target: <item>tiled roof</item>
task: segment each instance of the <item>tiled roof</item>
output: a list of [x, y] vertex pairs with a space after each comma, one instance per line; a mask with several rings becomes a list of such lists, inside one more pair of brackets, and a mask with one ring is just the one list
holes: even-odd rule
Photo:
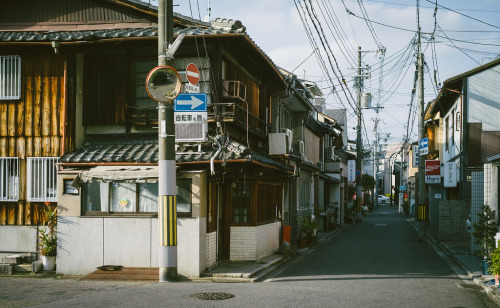
[[[85, 144], [84, 146], [72, 153], [65, 154], [60, 160], [61, 164], [122, 163], [130, 163], [139, 164], [158, 163], [158, 141], [152, 141], [127, 140], [125, 141], [118, 141], [94, 142]], [[232, 160], [245, 160], [249, 162], [257, 162], [280, 169], [284, 171], [293, 171], [293, 168], [260, 154], [233, 140], [225, 141], [223, 149], [215, 159], [219, 161], [224, 160], [229, 163]], [[216, 154], [217, 148], [212, 146], [212, 144], [206, 143], [201, 148], [200, 152], [197, 146], [191, 146], [183, 144], [179, 144], [176, 152], [176, 163], [182, 163], [193, 162], [208, 163], [212, 157]]]
[[[158, 27], [150, 27], [148, 28], [105, 29], [101, 30], [71, 31], [0, 31], [0, 42], [43, 42], [58, 41], [62, 42], [85, 41], [92, 41], [106, 39], [148, 37], [156, 37], [158, 34]], [[238, 21], [217, 18], [213, 21], [211, 27], [198, 27], [174, 28], [174, 37], [182, 33], [188, 36], [205, 35], [216, 35], [240, 33], [245, 33], [246, 28]]]

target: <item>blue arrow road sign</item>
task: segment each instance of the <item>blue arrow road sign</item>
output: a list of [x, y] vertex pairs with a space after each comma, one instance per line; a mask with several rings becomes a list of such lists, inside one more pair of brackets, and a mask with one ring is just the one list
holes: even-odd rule
[[187, 112], [207, 112], [207, 93], [180, 93], [174, 102], [174, 111]]
[[422, 155], [427, 155], [428, 153], [428, 138], [426, 137], [427, 138], [420, 139], [419, 146], [419, 154]]

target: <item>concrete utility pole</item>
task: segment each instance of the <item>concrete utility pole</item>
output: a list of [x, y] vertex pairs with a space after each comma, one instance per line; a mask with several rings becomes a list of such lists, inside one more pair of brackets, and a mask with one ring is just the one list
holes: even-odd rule
[[[424, 157], [420, 156], [418, 160], [418, 191], [417, 191], [419, 227], [418, 238], [418, 242], [426, 242], [426, 223], [425, 200], [425, 162]], [[419, 9], [417, 5], [418, 37], [418, 108], [418, 135], [419, 141], [425, 137], [424, 116], [424, 101], [423, 56], [421, 46], [421, 38], [419, 18]]]
[[[159, 144], [159, 185], [158, 213], [159, 247], [159, 282], [170, 282], [177, 280], [177, 220], [176, 197], [176, 172], [175, 149], [175, 132], [173, 102], [169, 103], [162, 103], [158, 102]], [[167, 65], [167, 59], [166, 52], [167, 48], [173, 41], [173, 0], [159, 0], [158, 7], [158, 66], [162, 66]]]
[[356, 165], [356, 184], [356, 201], [357, 205], [356, 209], [358, 213], [358, 218], [360, 218], [360, 214], [362, 211], [362, 173], [362, 142], [361, 125], [362, 121], [361, 108], [361, 101], [362, 85], [363, 81], [361, 63], [362, 54], [361, 47], [358, 47], [358, 65], [357, 88], [357, 139], [356, 146], [357, 150]]

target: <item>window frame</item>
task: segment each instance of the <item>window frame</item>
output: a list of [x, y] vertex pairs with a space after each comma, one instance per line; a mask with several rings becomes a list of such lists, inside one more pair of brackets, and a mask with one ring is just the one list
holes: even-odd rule
[[[19, 158], [17, 157], [0, 157], [0, 179], [6, 179], [0, 182], [7, 184], [4, 186], [0, 186], [0, 202], [15, 202], [19, 201], [20, 197], [20, 189], [19, 185], [20, 181]], [[11, 196], [9, 190], [11, 189], [15, 190]], [[14, 184], [11, 183], [13, 178]]]
[[[27, 157], [27, 177], [26, 200], [28, 202], [58, 202], [57, 170], [56, 164], [59, 163], [59, 157]], [[50, 171], [50, 161], [53, 161], [53, 169]], [[49, 195], [50, 190], [54, 191], [51, 198]], [[42, 176], [42, 182], [40, 185], [39, 180]], [[35, 165], [39, 162], [42, 162], [38, 165]], [[52, 183], [52, 187], [48, 186]], [[48, 180], [44, 177], [49, 177]]]
[[[0, 55], [0, 100], [17, 100], [21, 99], [21, 55]], [[10, 73], [11, 75], [8, 79], [6, 73]], [[6, 72], [7, 69], [10, 72]]]
[[[81, 216], [137, 216], [146, 216], [157, 217], [158, 213], [158, 200], [156, 200], [156, 211], [140, 211], [140, 185], [145, 184], [151, 184], [158, 185], [158, 182], [152, 183], [136, 182], [127, 184], [135, 184], [135, 208], [131, 211], [121, 212], [112, 210], [112, 184], [121, 184], [125, 182], [111, 181], [112, 182], [90, 182], [82, 183], [81, 198]], [[101, 185], [103, 183], [107, 185], [107, 205], [105, 211], [90, 211], [86, 209], [85, 202], [88, 197], [87, 193], [89, 184], [97, 184]], [[177, 218], [186, 217], [192, 217], [193, 201], [193, 178], [190, 177], [182, 178], [177, 178], [177, 186], [180, 181], [190, 180], [189, 208], [190, 208], [189, 212], [177, 212]], [[176, 199], [179, 199], [178, 194]]]

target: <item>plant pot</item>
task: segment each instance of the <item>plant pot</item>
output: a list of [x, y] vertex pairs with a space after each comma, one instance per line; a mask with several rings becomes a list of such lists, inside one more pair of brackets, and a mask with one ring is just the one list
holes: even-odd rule
[[489, 261], [491, 260], [487, 259], [482, 259], [481, 262], [483, 275], [489, 275]]
[[43, 266], [44, 271], [54, 271], [56, 266], [56, 256], [46, 256], [42, 255], [41, 258]]
[[301, 248], [305, 248], [307, 246], [308, 242], [308, 240], [304, 238], [298, 238], [297, 241], [298, 247]]

